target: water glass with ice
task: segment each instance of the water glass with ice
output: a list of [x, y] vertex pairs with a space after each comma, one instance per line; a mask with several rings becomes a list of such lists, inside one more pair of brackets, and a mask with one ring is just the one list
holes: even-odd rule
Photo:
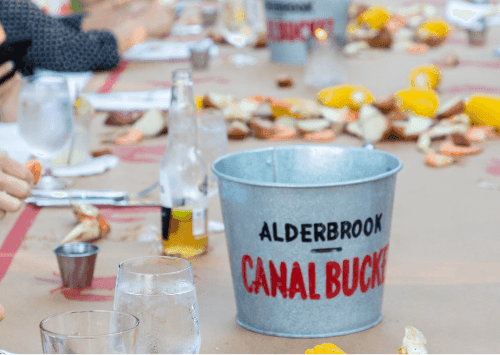
[[218, 158], [229, 153], [228, 148], [227, 130], [225, 125], [224, 116], [221, 110], [209, 108], [205, 108], [198, 115], [198, 147], [207, 165], [207, 170], [209, 171], [208, 180], [208, 192], [207, 196], [211, 197], [216, 195], [218, 191], [217, 182], [217, 178], [210, 168], [213, 162]]
[[128, 354], [133, 352], [136, 341], [136, 334], [139, 324], [139, 320], [135, 316], [122, 312], [98, 310], [91, 310], [87, 311], [74, 311], [66, 312], [50, 316], [41, 321], [40, 326], [42, 341], [43, 354]]
[[193, 272], [190, 262], [182, 258], [168, 257], [140, 257], [124, 261], [119, 266], [115, 293], [114, 306], [115, 310], [129, 313], [137, 316], [141, 324], [135, 349], [135, 353], [194, 354], [199, 353], [201, 341], [198, 307]]
[[62, 76], [43, 74], [24, 78], [19, 96], [18, 124], [21, 137], [28, 145], [32, 154], [42, 161], [44, 168], [44, 173], [37, 185], [37, 189], [61, 189], [68, 186], [69, 182], [58, 179], [52, 176], [50, 167], [52, 159], [68, 149], [71, 141], [73, 127], [72, 116], [72, 105], [66, 79]]

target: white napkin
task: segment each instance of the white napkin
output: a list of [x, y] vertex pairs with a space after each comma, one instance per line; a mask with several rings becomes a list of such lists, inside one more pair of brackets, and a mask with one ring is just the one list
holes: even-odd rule
[[445, 18], [451, 23], [466, 29], [476, 30], [481, 28], [480, 20], [485, 16], [486, 25], [490, 27], [500, 25], [500, 15], [497, 13], [498, 9], [494, 5], [488, 4], [477, 4], [465, 1], [455, 0], [447, 2], [445, 9]]
[[71, 166], [59, 167], [54, 167], [52, 170], [52, 175], [59, 177], [78, 177], [96, 175], [101, 174], [108, 170], [116, 167], [119, 162], [119, 158], [113, 155], [104, 155], [94, 158], [90, 159], [83, 163]]
[[[197, 45], [198, 41], [182, 42], [154, 41], [144, 42], [136, 45], [123, 54], [124, 59], [132, 61], [158, 61], [173, 60], [190, 59], [190, 48]], [[211, 42], [209, 52], [210, 57], [217, 57], [220, 49], [209, 39]], [[208, 40], [206, 39], [202, 41]]]
[[141, 110], [145, 111], [154, 108], [165, 110], [169, 108], [171, 93], [171, 89], [166, 90], [144, 91], [120, 92], [115, 92], [103, 94], [81, 94], [81, 97], [89, 101], [92, 107], [96, 110], [107, 111], [111, 111], [115, 110], [124, 111]]

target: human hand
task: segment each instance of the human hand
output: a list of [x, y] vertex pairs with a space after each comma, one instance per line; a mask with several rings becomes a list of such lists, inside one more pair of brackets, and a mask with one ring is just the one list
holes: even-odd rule
[[4, 152], [0, 152], [0, 192], [0, 215], [0, 219], [4, 218], [7, 212], [16, 212], [22, 206], [22, 200], [31, 195], [31, 185], [33, 182], [34, 178], [30, 171], [22, 164], [8, 157], [8, 155]]
[[148, 36], [160, 38], [165, 36], [170, 33], [172, 27], [175, 19], [175, 9], [171, 6], [166, 5], [162, 5], [157, 1], [155, 1], [148, 4], [148, 5], [137, 18], [144, 26], [146, 29]]
[[[0, 120], [3, 122], [12, 122], [16, 121], [17, 117], [17, 106], [19, 93], [21, 86], [21, 76], [18, 72], [15, 75], [0, 85]], [[10, 61], [5, 63], [0, 66], [0, 78], [4, 77], [12, 71], [14, 64]]]
[[111, 32], [114, 34], [117, 41], [118, 47], [118, 52], [120, 56], [129, 49], [135, 45], [140, 43], [144, 41], [147, 37], [147, 33], [145, 28], [140, 21], [134, 20], [127, 20], [112, 28], [111, 27]]

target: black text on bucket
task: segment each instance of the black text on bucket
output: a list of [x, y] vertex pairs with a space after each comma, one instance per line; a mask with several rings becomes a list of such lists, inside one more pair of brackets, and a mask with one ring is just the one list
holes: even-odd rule
[[374, 218], [370, 217], [364, 220], [358, 219], [353, 222], [348, 221], [321, 223], [305, 223], [298, 226], [286, 222], [281, 230], [276, 222], [272, 223], [268, 223], [264, 221], [259, 236], [261, 241], [292, 242], [296, 240], [304, 243], [332, 241], [339, 239], [345, 239], [356, 238], [363, 234], [367, 237], [382, 231], [382, 213], [376, 214]]

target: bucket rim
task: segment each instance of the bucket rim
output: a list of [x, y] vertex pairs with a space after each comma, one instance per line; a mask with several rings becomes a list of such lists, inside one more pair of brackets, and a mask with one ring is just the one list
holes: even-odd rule
[[[224, 155], [215, 160], [211, 166], [211, 171], [218, 177], [229, 181], [251, 186], [268, 187], [293, 188], [319, 188], [345, 186], [360, 184], [383, 179], [388, 177], [394, 175], [402, 169], [403, 163], [401, 159], [393, 154], [378, 150], [372, 150], [362, 147], [341, 146], [331, 145], [327, 146], [323, 145], [310, 145], [298, 144], [300, 145], [274, 146], [240, 151]], [[286, 183], [266, 182], [254, 181], [231, 176], [220, 172], [215, 168], [216, 164], [223, 160], [233, 156], [245, 153], [254, 153], [276, 149], [285, 149], [298, 148], [333, 148], [366, 152], [369, 154], [381, 154], [392, 158], [397, 161], [397, 166], [389, 171], [362, 179], [358, 179], [344, 182], [340, 182], [316, 184], [296, 184]]]

